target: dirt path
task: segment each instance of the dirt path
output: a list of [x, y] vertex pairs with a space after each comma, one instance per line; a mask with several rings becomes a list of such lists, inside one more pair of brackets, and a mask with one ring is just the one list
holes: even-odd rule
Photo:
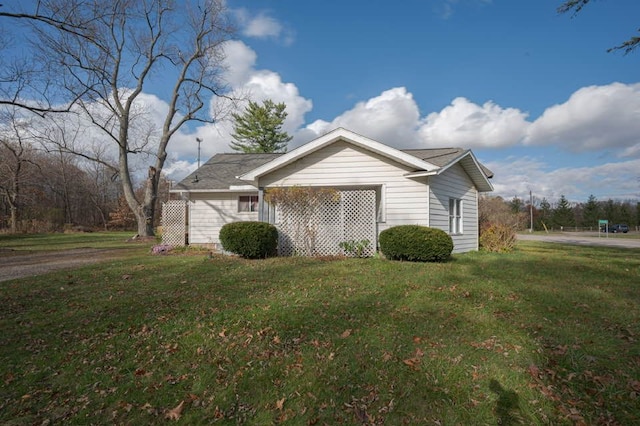
[[93, 264], [126, 256], [129, 249], [106, 249], [82, 248], [78, 249], [46, 252], [23, 252], [11, 250], [4, 250], [0, 251], [0, 282], [24, 277], [35, 276], [62, 269], [69, 269], [80, 266], [89, 264]]

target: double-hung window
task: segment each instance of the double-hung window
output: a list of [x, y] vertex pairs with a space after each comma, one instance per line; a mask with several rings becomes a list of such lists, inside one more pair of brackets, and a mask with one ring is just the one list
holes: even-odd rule
[[258, 212], [258, 195], [249, 195], [247, 196], [239, 196], [238, 201], [238, 212]]
[[449, 234], [462, 234], [463, 230], [462, 205], [462, 200], [458, 199], [451, 198], [449, 201]]

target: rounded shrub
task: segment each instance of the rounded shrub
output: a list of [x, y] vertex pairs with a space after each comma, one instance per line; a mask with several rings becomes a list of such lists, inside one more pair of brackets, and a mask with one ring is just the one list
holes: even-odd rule
[[379, 244], [381, 252], [389, 259], [396, 260], [419, 261], [444, 261], [449, 258], [453, 249], [453, 242], [451, 237], [445, 232], [439, 229], [416, 225], [400, 225], [382, 231], [379, 236]]
[[227, 224], [222, 227], [219, 235], [222, 246], [225, 250], [250, 259], [263, 258], [276, 255], [277, 253], [278, 232], [275, 226], [264, 222], [249, 221], [245, 222], [236, 222]]

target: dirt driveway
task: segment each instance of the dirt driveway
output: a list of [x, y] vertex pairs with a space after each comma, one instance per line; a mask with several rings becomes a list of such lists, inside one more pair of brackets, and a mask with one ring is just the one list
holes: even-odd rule
[[82, 248], [77, 249], [47, 252], [39, 252], [35, 253], [10, 250], [0, 250], [0, 282], [20, 278], [39, 275], [58, 270], [65, 269], [69, 269], [80, 266], [125, 257], [129, 249], [106, 249]]
[[527, 241], [540, 241], [556, 243], [597, 246], [605, 246], [627, 248], [640, 248], [640, 239], [628, 238], [622, 237], [614, 234], [607, 237], [604, 235], [598, 236], [597, 233], [588, 233], [564, 233], [542, 234], [518, 234], [518, 240]]

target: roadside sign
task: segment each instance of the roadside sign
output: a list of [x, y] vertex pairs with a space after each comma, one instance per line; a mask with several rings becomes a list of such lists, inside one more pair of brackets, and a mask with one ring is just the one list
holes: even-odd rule
[[598, 235], [600, 236], [601, 231], [603, 228], [604, 226], [604, 230], [606, 233], [608, 238], [609, 229], [608, 224], [608, 220], [602, 220], [602, 219], [598, 221]]

